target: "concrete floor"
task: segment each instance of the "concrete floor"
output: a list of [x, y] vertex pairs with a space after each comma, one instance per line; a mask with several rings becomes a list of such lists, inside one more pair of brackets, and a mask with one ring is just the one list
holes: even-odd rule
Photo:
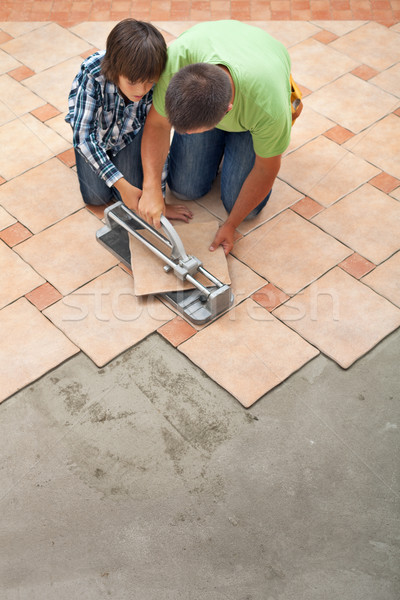
[[82, 352], [0, 405], [0, 532], [0, 600], [100, 600], [107, 598], [121, 600], [396, 600], [400, 597], [399, 503], [400, 487], [399, 450], [399, 386], [400, 332], [395, 332], [346, 372], [322, 355], [318, 357], [261, 400], [248, 411], [155, 333], [99, 371]]

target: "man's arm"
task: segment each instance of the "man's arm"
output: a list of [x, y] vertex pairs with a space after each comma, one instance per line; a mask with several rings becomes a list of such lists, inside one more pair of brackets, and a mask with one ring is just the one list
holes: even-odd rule
[[250, 212], [257, 207], [268, 194], [280, 169], [281, 161], [281, 155], [269, 158], [263, 158], [256, 155], [255, 163], [253, 168], [244, 182], [238, 197], [228, 218], [218, 231], [210, 248], [211, 251], [215, 250], [221, 244], [226, 255], [232, 250], [234, 243], [234, 234], [235, 230]]
[[145, 219], [148, 223], [158, 228], [160, 227], [160, 217], [165, 211], [165, 204], [161, 189], [161, 180], [163, 167], [168, 154], [170, 143], [170, 125], [167, 119], [159, 114], [156, 110], [153, 105], [150, 110], [145, 123], [142, 140], [142, 147], [141, 151], [143, 170], [143, 192], [139, 202], [138, 210], [141, 217]]

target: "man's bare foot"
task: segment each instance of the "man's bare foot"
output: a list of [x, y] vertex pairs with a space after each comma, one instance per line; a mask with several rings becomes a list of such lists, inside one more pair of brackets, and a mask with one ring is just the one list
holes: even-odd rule
[[193, 217], [193, 213], [186, 207], [182, 205], [170, 205], [166, 204], [165, 212], [165, 216], [169, 219], [176, 220], [181, 220], [187, 223]]

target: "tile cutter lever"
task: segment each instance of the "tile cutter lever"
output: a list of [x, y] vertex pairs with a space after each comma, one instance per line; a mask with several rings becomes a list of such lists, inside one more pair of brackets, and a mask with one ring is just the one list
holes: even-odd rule
[[[112, 253], [130, 269], [131, 267], [129, 241], [130, 234], [141, 242], [165, 263], [163, 268], [167, 272], [172, 271], [180, 280], [190, 282], [196, 289], [164, 293], [159, 295], [169, 302], [188, 319], [197, 324], [201, 324], [211, 320], [229, 308], [233, 302], [233, 295], [229, 286], [220, 281], [205, 269], [198, 258], [188, 255], [178, 234], [167, 218], [162, 215], [160, 221], [165, 236], [160, 233], [128, 208], [121, 202], [117, 202], [106, 209], [104, 213], [105, 219], [105, 226], [96, 232], [97, 241]], [[139, 233], [143, 228], [147, 230], [160, 242], [170, 250], [170, 257], [165, 254]], [[207, 288], [193, 276], [198, 273], [203, 274], [213, 285]]]

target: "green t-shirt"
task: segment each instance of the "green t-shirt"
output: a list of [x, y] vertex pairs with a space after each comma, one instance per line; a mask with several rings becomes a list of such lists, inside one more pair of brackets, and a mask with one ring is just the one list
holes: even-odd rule
[[228, 20], [201, 23], [189, 29], [169, 46], [166, 68], [155, 88], [153, 103], [158, 113], [165, 117], [165, 96], [168, 85], [173, 75], [186, 65], [200, 62], [225, 65], [229, 70], [235, 85], [235, 94], [233, 107], [216, 126], [220, 129], [232, 132], [251, 131], [255, 153], [262, 157], [272, 157], [283, 153], [289, 145], [291, 128], [290, 85], [290, 60], [287, 50], [281, 43], [259, 28], [236, 21]]

